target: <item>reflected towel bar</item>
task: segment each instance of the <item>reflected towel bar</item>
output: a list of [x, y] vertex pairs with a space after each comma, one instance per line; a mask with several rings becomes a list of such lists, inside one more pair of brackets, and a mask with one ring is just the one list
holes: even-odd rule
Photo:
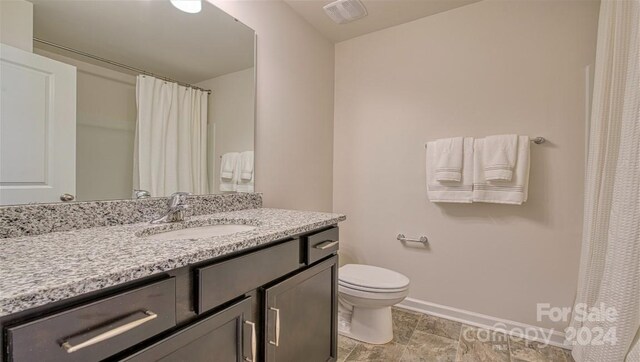
[[402, 242], [419, 242], [424, 244], [428, 243], [428, 238], [425, 236], [420, 236], [420, 238], [418, 239], [412, 238], [408, 238], [403, 234], [398, 234], [396, 239]]

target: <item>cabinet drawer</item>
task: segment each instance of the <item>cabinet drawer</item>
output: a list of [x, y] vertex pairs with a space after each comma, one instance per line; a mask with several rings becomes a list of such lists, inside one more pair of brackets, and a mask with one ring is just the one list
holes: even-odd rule
[[339, 248], [338, 240], [339, 240], [339, 227], [332, 227], [330, 229], [317, 233], [303, 237], [303, 246], [305, 249], [305, 263], [310, 264], [337, 252]]
[[168, 279], [109, 297], [24, 324], [7, 328], [9, 361], [95, 361], [103, 359], [134, 345], [167, 329], [175, 326], [175, 280]]
[[205, 267], [196, 269], [197, 287], [197, 313], [202, 313], [233, 299], [289, 273], [296, 270], [300, 267], [299, 238], [275, 246], [271, 246], [262, 250]]

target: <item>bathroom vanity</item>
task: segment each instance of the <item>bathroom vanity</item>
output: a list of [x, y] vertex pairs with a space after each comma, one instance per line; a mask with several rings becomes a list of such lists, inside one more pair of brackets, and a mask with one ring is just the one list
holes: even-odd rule
[[[101, 227], [44, 234], [35, 236], [0, 239], [3, 249], [12, 251], [2, 256], [3, 280], [0, 284], [0, 322], [2, 326], [2, 361], [284, 361], [333, 361], [337, 356], [337, 278], [338, 222], [344, 220], [343, 215], [256, 208], [188, 217], [184, 222], [152, 226], [147, 223]], [[153, 237], [168, 232], [208, 227], [218, 224], [244, 224], [256, 226], [252, 230], [223, 235], [180, 240], [165, 240]]]

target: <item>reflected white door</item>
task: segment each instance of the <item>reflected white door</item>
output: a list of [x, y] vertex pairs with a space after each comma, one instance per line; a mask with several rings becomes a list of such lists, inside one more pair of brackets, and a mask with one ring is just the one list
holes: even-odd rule
[[53, 202], [60, 201], [63, 194], [75, 195], [76, 100], [76, 67], [0, 43], [0, 205], [34, 202]]

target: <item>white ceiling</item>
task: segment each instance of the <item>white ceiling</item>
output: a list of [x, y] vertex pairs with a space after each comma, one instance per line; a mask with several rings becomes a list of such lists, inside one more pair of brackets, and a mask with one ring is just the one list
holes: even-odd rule
[[[39, 38], [128, 65], [183, 82], [195, 83], [221, 75], [253, 67], [254, 60], [254, 35], [253, 31], [207, 1], [203, 1], [203, 10], [197, 14], [184, 13], [173, 7], [168, 0], [123, 1], [101, 0], [31, 0], [34, 4], [34, 36]], [[35, 43], [34, 46], [99, 65], [105, 64]]]
[[337, 42], [349, 39], [372, 32], [452, 9], [476, 2], [481, 0], [361, 0], [368, 12], [367, 17], [345, 24], [336, 24], [324, 13], [323, 6], [334, 1], [332, 0], [284, 0], [290, 7], [330, 40]]

